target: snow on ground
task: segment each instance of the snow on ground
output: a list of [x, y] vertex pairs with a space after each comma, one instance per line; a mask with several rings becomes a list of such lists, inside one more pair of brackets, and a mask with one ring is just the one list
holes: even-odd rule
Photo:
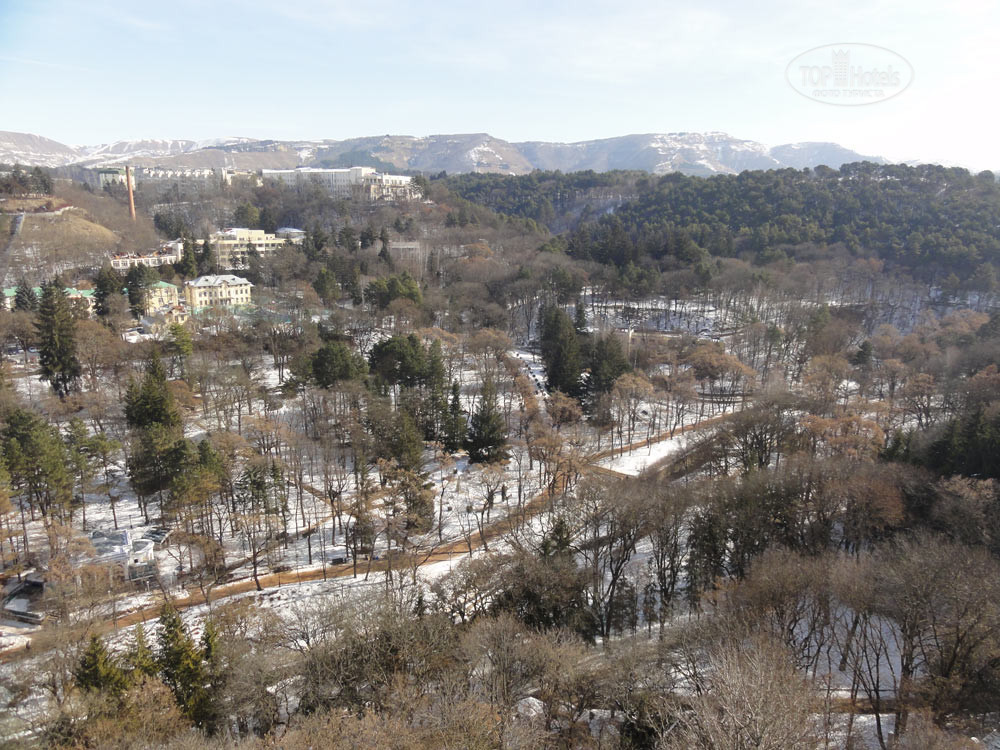
[[600, 461], [599, 465], [607, 469], [631, 476], [638, 476], [647, 468], [666, 457], [682, 450], [687, 446], [690, 437], [686, 434], [676, 434], [675, 437], [651, 443], [647, 446], [638, 448], [630, 452], [620, 453]]
[[[845, 748], [850, 747], [856, 750], [877, 750], [881, 747], [878, 741], [876, 714], [842, 714], [833, 716], [833, 725], [830, 729], [829, 735], [831, 748]], [[887, 740], [894, 727], [894, 716], [890, 714], [880, 715], [883, 735]]]
[[33, 634], [39, 630], [40, 626], [27, 624], [12, 620], [5, 619], [0, 621], [0, 652], [11, 650], [11, 651], [24, 649], [30, 642]]

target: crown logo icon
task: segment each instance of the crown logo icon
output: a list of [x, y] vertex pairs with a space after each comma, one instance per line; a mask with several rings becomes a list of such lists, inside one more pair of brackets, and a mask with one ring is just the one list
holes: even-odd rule
[[850, 51], [834, 50], [831, 52], [834, 81], [834, 85], [839, 86], [844, 86], [848, 85], [849, 77], [849, 71]]

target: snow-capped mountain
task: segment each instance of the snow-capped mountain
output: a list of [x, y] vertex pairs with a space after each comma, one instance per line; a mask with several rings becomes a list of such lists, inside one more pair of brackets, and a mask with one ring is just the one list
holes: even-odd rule
[[80, 158], [81, 154], [80, 150], [37, 135], [4, 131], [0, 131], [0, 163], [19, 163], [23, 165], [54, 167], [61, 166], [73, 163]]
[[428, 172], [488, 172], [523, 174], [536, 169], [565, 171], [631, 169], [661, 174], [677, 171], [689, 174], [706, 175], [785, 167], [802, 168], [823, 164], [835, 168], [846, 162], [865, 160], [883, 162], [879, 157], [868, 157], [833, 143], [798, 143], [770, 148], [758, 142], [736, 138], [722, 132], [643, 134], [572, 143], [532, 142], [513, 143], [485, 134], [448, 134], [425, 136], [375, 136], [343, 140], [281, 141], [244, 138], [221, 138], [205, 140], [156, 140], [120, 141], [96, 146], [72, 147], [35, 135], [0, 131], [0, 162], [53, 167], [75, 165], [91, 167], [122, 164], [183, 167], [226, 167], [244, 169], [363, 165]]

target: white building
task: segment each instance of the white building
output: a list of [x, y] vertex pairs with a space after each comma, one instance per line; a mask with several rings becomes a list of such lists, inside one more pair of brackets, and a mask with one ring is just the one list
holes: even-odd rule
[[275, 235], [280, 238], [290, 240], [297, 243], [303, 241], [306, 235], [306, 231], [292, 227], [281, 227], [276, 230]]
[[189, 310], [193, 312], [206, 307], [233, 307], [248, 306], [252, 304], [251, 295], [253, 284], [245, 279], [231, 274], [203, 276], [186, 282], [184, 289], [185, 299]]
[[133, 539], [128, 529], [120, 530], [96, 530], [90, 533], [90, 541], [94, 549], [94, 556], [91, 561], [98, 564], [118, 564], [126, 568], [135, 565], [146, 565], [154, 563], [154, 541], [145, 538]]
[[231, 170], [223, 169], [199, 168], [182, 168], [174, 169], [159, 167], [137, 167], [134, 179], [138, 185], [154, 187], [158, 189], [166, 189], [174, 186], [180, 189], [198, 188], [202, 187], [213, 188], [231, 184], [232, 176]]
[[157, 267], [177, 263], [181, 260], [183, 251], [183, 242], [177, 241], [165, 244], [157, 250], [140, 253], [116, 253], [110, 256], [110, 263], [113, 268], [120, 271], [126, 272], [132, 267], [141, 265], [151, 267]]
[[317, 182], [327, 188], [334, 196], [347, 198], [356, 197], [374, 201], [381, 200], [408, 200], [418, 197], [419, 193], [412, 184], [412, 177], [379, 173], [371, 167], [323, 168], [300, 167], [295, 169], [276, 170], [262, 169], [263, 179], [275, 179], [289, 185], [299, 185]]

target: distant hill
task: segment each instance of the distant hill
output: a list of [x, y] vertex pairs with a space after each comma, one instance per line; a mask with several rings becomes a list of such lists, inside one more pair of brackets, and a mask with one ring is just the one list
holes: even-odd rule
[[0, 162], [53, 167], [73, 165], [98, 166], [121, 164], [252, 169], [355, 163], [389, 165], [396, 169], [428, 172], [526, 174], [536, 169], [570, 171], [641, 170], [656, 174], [679, 172], [691, 175], [733, 174], [746, 170], [825, 165], [838, 169], [842, 164], [866, 160], [884, 164], [882, 158], [866, 156], [833, 143], [798, 143], [769, 148], [758, 142], [736, 138], [721, 132], [630, 135], [575, 143], [527, 142], [513, 143], [485, 134], [447, 134], [422, 137], [384, 135], [341, 140], [285, 141], [232, 138], [207, 141], [179, 140], [141, 140], [82, 147], [69, 146], [35, 135], [0, 131]]

